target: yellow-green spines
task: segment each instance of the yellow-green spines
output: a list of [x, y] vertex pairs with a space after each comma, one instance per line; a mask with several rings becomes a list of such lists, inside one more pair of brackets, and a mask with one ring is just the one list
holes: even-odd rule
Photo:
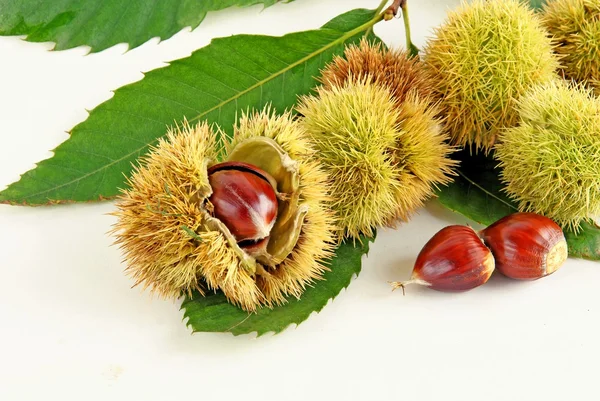
[[425, 49], [424, 62], [431, 73], [435, 90], [441, 99], [441, 106], [446, 117], [446, 127], [455, 144], [469, 147], [474, 150], [490, 151], [502, 129], [513, 126], [517, 119], [514, 102], [533, 85], [542, 84], [553, 79], [558, 63], [552, 51], [551, 42], [535, 13], [521, 0], [475, 0], [464, 4], [457, 11], [451, 12], [443, 25], [436, 29], [434, 37], [430, 39]]
[[123, 191], [117, 201], [117, 222], [115, 228], [117, 243], [121, 245], [128, 265], [126, 270], [134, 279], [136, 283], [166, 297], [177, 297], [184, 293], [191, 294], [194, 289], [205, 293], [205, 287], [201, 280], [201, 266], [195, 254], [197, 247], [186, 229], [192, 232], [202, 224], [203, 216], [199, 203], [191, 200], [195, 192], [203, 195], [210, 192], [207, 173], [208, 163], [217, 161], [219, 150], [215, 142], [215, 133], [206, 123], [193, 128], [187, 124], [170, 131], [147, 156], [143, 157], [128, 181], [131, 190]]
[[[220, 146], [216, 139], [217, 133], [205, 123], [194, 126], [185, 124], [170, 131], [142, 161], [129, 180], [129, 189], [123, 191], [117, 201], [117, 220], [114, 233], [124, 253], [128, 273], [140, 284], [165, 297], [176, 297], [197, 290], [202, 294], [220, 289], [231, 302], [250, 312], [263, 305], [270, 306], [284, 303], [287, 296], [300, 297], [306, 286], [322, 276], [327, 259], [331, 256], [335, 239], [335, 216], [329, 206], [328, 178], [314, 158], [314, 152], [303, 129], [288, 112], [279, 117], [267, 109], [262, 112], [244, 115], [235, 129], [233, 141]], [[211, 215], [207, 200], [212, 192], [206, 168], [223, 160], [244, 162], [242, 146], [251, 146], [271, 146], [267, 152], [280, 151], [283, 169], [292, 172], [287, 176], [299, 178], [292, 194], [280, 192], [280, 213], [289, 213], [285, 220], [295, 227], [301, 227], [297, 241], [289, 253], [282, 261], [269, 265], [247, 254], [238, 246], [226, 227]]]
[[570, 87], [560, 81], [534, 87], [518, 102], [519, 124], [503, 133], [501, 144], [497, 145], [496, 156], [500, 162], [502, 180], [506, 183], [506, 191], [518, 203], [520, 210], [535, 212], [546, 216], [554, 220], [563, 227], [577, 230], [582, 221], [600, 213], [600, 101], [588, 90], [580, 86]]
[[275, 268], [264, 267], [264, 273], [257, 275], [258, 286], [270, 302], [279, 304], [285, 301], [284, 296], [291, 295], [299, 298], [304, 291], [306, 286], [319, 279], [326, 268], [324, 264], [333, 254], [336, 230], [335, 215], [331, 208], [332, 200], [329, 189], [329, 177], [325, 168], [320, 161], [305, 129], [288, 111], [280, 116], [268, 108], [259, 113], [243, 114], [235, 130], [232, 142], [227, 145], [227, 153], [231, 153], [239, 144], [249, 139], [258, 137], [273, 139], [286, 153], [288, 162], [296, 164], [299, 177], [299, 207], [306, 209], [306, 214], [297, 244], [291, 254]]
[[406, 98], [404, 108], [399, 109], [389, 90], [370, 81], [368, 77], [362, 81], [348, 80], [341, 87], [317, 88], [317, 96], [303, 97], [298, 108], [299, 113], [304, 116], [302, 120], [317, 149], [320, 161], [331, 177], [331, 193], [334, 199], [334, 209], [338, 215], [341, 236], [357, 237], [361, 234], [373, 235], [375, 228], [384, 225], [393, 225], [397, 219], [407, 220], [433, 192], [435, 185], [447, 183], [455, 162], [446, 157], [454, 150], [444, 142], [446, 138], [440, 131], [440, 125], [427, 101], [421, 101], [416, 97]]
[[556, 45], [555, 50], [561, 59], [561, 71], [565, 77], [589, 85], [595, 89], [597, 95], [600, 95], [600, 0], [555, 0], [547, 2], [542, 15], [542, 21], [551, 34]]

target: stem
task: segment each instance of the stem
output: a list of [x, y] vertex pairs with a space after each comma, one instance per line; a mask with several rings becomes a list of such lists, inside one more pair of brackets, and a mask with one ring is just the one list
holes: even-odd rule
[[402, 3], [406, 3], [406, 0], [394, 0], [394, 1], [391, 6], [388, 7], [385, 11], [385, 20], [388, 21], [395, 17], [397, 14], [398, 16], [398, 10], [402, 7]]
[[382, 10], [389, 0], [382, 0], [380, 4], [376, 10], [375, 14], [377, 15], [381, 14]]
[[402, 13], [405, 31], [406, 41], [406, 46], [408, 51], [411, 56], [418, 56], [419, 49], [412, 43], [411, 36], [411, 32], [409, 15], [408, 10], [408, 0], [400, 0], [401, 2]]
[[408, 8], [408, 0], [394, 0], [394, 2], [388, 7], [384, 13], [384, 20], [389, 20], [396, 16], [401, 8], [405, 32], [406, 42], [406, 47], [410, 57], [418, 56], [419, 50], [412, 42], [411, 35], [410, 21], [409, 17]]
[[[378, 18], [385, 19], [385, 15], [381, 12], [389, 0], [382, 0], [379, 5], [377, 9], [375, 10], [375, 14]], [[372, 33], [374, 24], [372, 24], [365, 33], [366, 37]]]
[[406, 281], [396, 282], [390, 282], [390, 283], [392, 287], [392, 291], [394, 291], [399, 288], [401, 288], [403, 293], [404, 296], [405, 294], [405, 287], [408, 285], [412, 284], [416, 284], [424, 286], [431, 286], [431, 283], [428, 282], [420, 279], [414, 278]]
[[[373, 19], [354, 29], [343, 34], [342, 36], [289, 65], [259, 81], [247, 88], [238, 92], [229, 98], [223, 100], [218, 104], [204, 111], [198, 115], [188, 120], [189, 123], [198, 121], [205, 117], [212, 112], [219, 109], [225, 105], [237, 100], [243, 96], [289, 71], [302, 64], [336, 46], [343, 43], [353, 36], [363, 32], [367, 32], [376, 24], [384, 19], [384, 13], [376, 14]], [[110, 163], [112, 165], [144, 149], [158, 140], [155, 140], [148, 144], [121, 158]]]

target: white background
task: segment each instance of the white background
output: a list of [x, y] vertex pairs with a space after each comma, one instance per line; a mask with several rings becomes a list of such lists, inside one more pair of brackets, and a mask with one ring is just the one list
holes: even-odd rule
[[[433, 202], [410, 223], [395, 230], [381, 231], [358, 279], [319, 314], [277, 336], [233, 336], [229, 334], [191, 334], [182, 321], [179, 303], [157, 299], [132, 286], [132, 281], [124, 275], [119, 252], [106, 234], [113, 222], [111, 203], [35, 208], [0, 206], [0, 401], [52, 399], [63, 400], [384, 400], [598, 400], [600, 291], [600, 264], [570, 259], [558, 273], [537, 282], [515, 282], [496, 275], [486, 285], [467, 293], [450, 295], [421, 288], [409, 288], [405, 297], [399, 292], [392, 293], [387, 281], [407, 278], [420, 248], [436, 231], [449, 224], [469, 222]], [[142, 78], [140, 71], [152, 70], [207, 44], [211, 38], [239, 33], [280, 34], [319, 27], [334, 16], [357, 7], [376, 8], [377, 0], [300, 0], [261, 11], [261, 7], [210, 14], [194, 33], [187, 30], [158, 45], [157, 39], [127, 53], [122, 45], [88, 57], [86, 48], [50, 53], [51, 44], [31, 44], [16, 38], [0, 38], [0, 189], [14, 181], [69, 136], [65, 132], [87, 117], [86, 111], [111, 97], [114, 89]], [[411, 6], [415, 42], [420, 45], [458, 0], [412, 0]], [[376, 30], [389, 45], [402, 46], [405, 40], [400, 19], [377, 25]]]

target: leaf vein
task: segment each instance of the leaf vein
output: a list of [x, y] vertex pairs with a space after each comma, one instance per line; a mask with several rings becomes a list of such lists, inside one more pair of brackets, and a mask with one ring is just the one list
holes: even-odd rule
[[215, 110], [220, 108], [231, 101], [240, 97], [245, 94], [250, 92], [258, 87], [263, 85], [270, 81], [275, 79], [280, 75], [287, 71], [292, 69], [306, 62], [318, 54], [322, 61], [322, 53], [334, 47], [355, 35], [368, 29], [368, 27], [375, 23], [376, 19], [370, 22], [362, 25], [350, 31], [345, 33], [334, 41], [313, 52], [291, 64], [269, 77], [267, 77], [246, 89], [241, 91], [233, 97], [224, 101], [193, 118], [189, 120], [192, 122], [198, 120]]
[[221, 60], [215, 57], [213, 60], [221, 65], [231, 68], [249, 77], [255, 81], [256, 83], [258, 80], [259, 79], [255, 77], [244, 71], [243, 71], [236, 67], [232, 64], [228, 64]]
[[127, 135], [123, 135], [106, 131], [95, 130], [87, 128], [83, 128], [78, 130], [78, 132], [88, 132], [100, 135], [112, 137], [120, 139], [125, 139], [142, 144], [146, 145], [146, 142], [137, 138], [132, 137]]
[[195, 108], [168, 97], [164, 96], [145, 90], [134, 88], [129, 88], [129, 90], [161, 99], [162, 99], [169, 102], [174, 103], [183, 107], [191, 110], [197, 113], [201, 111]]
[[255, 65], [262, 69], [269, 74], [273, 74], [273, 72], [272, 72], [266, 68], [266, 67], [250, 58], [249, 56], [239, 51], [234, 47], [229, 45], [230, 44], [225, 43], [225, 47], [229, 49], [235, 53], [241, 56]]
[[198, 87], [192, 85], [186, 82], [180, 80], [174, 77], [165, 75], [164, 78], [171, 80], [186, 86], [199, 92], [205, 95], [212, 97], [218, 101], [223, 101], [223, 99], [208, 92]]
[[187, 63], [180, 63], [188, 67], [201, 72], [211, 79], [212, 79], [220, 84], [226, 88], [232, 90], [235, 94], [239, 93], [239, 89], [232, 87], [218, 78], [208, 73], [206, 69], [204, 68]]
[[[81, 177], [71, 180], [67, 182], [35, 193], [31, 193], [23, 196], [24, 198], [29, 197], [35, 197], [61, 188], [72, 184], [91, 176], [96, 174], [101, 171], [110, 167], [131, 157], [137, 153], [141, 152], [143, 149], [152, 145], [156, 142], [158, 142], [158, 138], [156, 140], [144, 146], [129, 153], [118, 159], [116, 159], [111, 162], [88, 173]], [[28, 177], [37, 181], [41, 181], [36, 179], [31, 176]], [[46, 181], [42, 182], [47, 183]]]
[[139, 118], [150, 121], [162, 124], [163, 125], [168, 125], [162, 121], [154, 119], [150, 117], [139, 114], [133, 113], [128, 111], [115, 109], [111, 109], [106, 107], [102, 107], [94, 111], [97, 112], [101, 111], [108, 112], [112, 112], [121, 114], [125, 114], [134, 117]]

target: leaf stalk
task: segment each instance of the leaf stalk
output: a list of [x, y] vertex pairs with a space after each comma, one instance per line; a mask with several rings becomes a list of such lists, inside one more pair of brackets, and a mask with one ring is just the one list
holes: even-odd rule
[[380, 4], [376, 10], [375, 14], [377, 15], [381, 14], [382, 11], [385, 6], [388, 2], [390, 0], [382, 0]]
[[[248, 88], [237, 93], [236, 95], [229, 99], [224, 100], [220, 103], [194, 117], [189, 119], [190, 123], [200, 120], [212, 112], [222, 107], [226, 104], [241, 97], [252, 90], [263, 85], [277, 76], [282, 75], [289, 71], [295, 67], [338, 45], [345, 42], [352, 37], [362, 32], [368, 32], [376, 24], [384, 19], [384, 13], [377, 13], [371, 20], [356, 28], [345, 33], [345, 34], [334, 41], [308, 55], [266, 78], [257, 82]], [[385, 1], [381, 3], [385, 6]]]
[[402, 14], [405, 32], [406, 46], [410, 56], [413, 57], [418, 56], [419, 50], [412, 42], [411, 34], [410, 19], [408, 9], [408, 0], [394, 0], [393, 2], [383, 13], [384, 17], [383, 19], [387, 21], [397, 16], [399, 11], [402, 10]]

